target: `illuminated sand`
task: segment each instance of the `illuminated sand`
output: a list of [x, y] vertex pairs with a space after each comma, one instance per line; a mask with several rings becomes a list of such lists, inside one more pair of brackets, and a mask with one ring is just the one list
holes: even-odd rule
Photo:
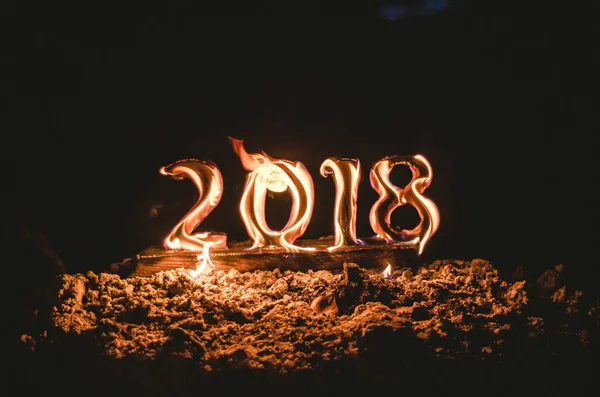
[[[546, 375], [548, 358], [570, 356], [574, 365], [581, 362], [598, 342], [599, 303], [586, 300], [586, 295], [560, 284], [560, 268], [549, 270], [536, 281], [503, 280], [491, 264], [482, 260], [464, 261], [438, 261], [417, 270], [395, 269], [391, 280], [382, 279], [381, 274], [346, 263], [343, 273], [275, 271], [220, 271], [194, 279], [184, 269], [158, 273], [152, 276], [125, 279], [113, 274], [66, 275], [61, 278], [48, 325], [38, 334], [23, 335], [23, 342], [31, 347], [47, 371], [76, 373], [81, 382], [97, 382], [93, 390], [85, 392], [155, 395], [200, 395], [199, 390], [266, 392], [277, 386], [320, 392], [354, 390], [361, 387], [427, 391], [461, 390], [465, 381], [473, 385], [487, 377]], [[509, 383], [495, 384], [495, 391], [507, 391]], [[66, 358], [68, 363], [57, 367], [56, 357]]]

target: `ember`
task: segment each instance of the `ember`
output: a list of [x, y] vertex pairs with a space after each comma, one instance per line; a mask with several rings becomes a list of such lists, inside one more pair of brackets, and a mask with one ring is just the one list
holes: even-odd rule
[[392, 273], [391, 266], [392, 265], [388, 264], [384, 271], [382, 273], [382, 277], [386, 279], [391, 280], [393, 277]]

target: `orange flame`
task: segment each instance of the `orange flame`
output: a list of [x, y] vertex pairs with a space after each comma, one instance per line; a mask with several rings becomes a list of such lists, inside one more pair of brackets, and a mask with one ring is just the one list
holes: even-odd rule
[[195, 270], [189, 271], [190, 276], [196, 278], [202, 275], [207, 275], [211, 273], [214, 268], [214, 264], [210, 258], [210, 253], [209, 253], [211, 245], [214, 243], [208, 242], [204, 244], [202, 253], [197, 256], [197, 260], [200, 262]]
[[335, 238], [334, 245], [330, 247], [326, 250], [332, 252], [348, 245], [352, 245], [365, 244], [362, 240], [357, 239], [356, 232], [356, 218], [357, 206], [358, 186], [360, 179], [360, 163], [359, 159], [340, 158], [328, 158], [322, 164], [319, 171], [324, 178], [332, 174], [336, 186], [336, 190], [334, 212], [334, 234]]
[[199, 199], [195, 204], [175, 226], [164, 240], [163, 244], [166, 249], [198, 251], [204, 250], [205, 245], [209, 243], [216, 248], [227, 249], [227, 236], [223, 234], [214, 234], [207, 232], [192, 233], [208, 215], [219, 203], [223, 192], [223, 180], [219, 169], [213, 162], [194, 159], [187, 159], [178, 161], [160, 169], [159, 172], [163, 175], [167, 175], [177, 180], [188, 178], [192, 180], [199, 193]]
[[[251, 172], [247, 175], [246, 182], [240, 203], [240, 213], [249, 236], [254, 240], [251, 249], [267, 246], [279, 246], [290, 252], [309, 251], [315, 251], [313, 247], [301, 247], [293, 244], [304, 232], [311, 219], [314, 205], [314, 191], [312, 178], [303, 163], [272, 158], [263, 152], [262, 154], [248, 154], [243, 145], [243, 141], [230, 137], [233, 148], [241, 161], [243, 168]], [[272, 230], [266, 222], [265, 205], [267, 190], [274, 192], [282, 192], [289, 191], [292, 198], [292, 206], [290, 216], [286, 225], [279, 231]]]
[[[371, 226], [374, 232], [389, 243], [399, 243], [418, 247], [418, 254], [421, 255], [424, 248], [431, 237], [438, 229], [440, 220], [438, 208], [433, 201], [421, 194], [430, 185], [432, 177], [432, 167], [422, 154], [413, 156], [389, 156], [376, 163], [371, 170], [370, 179], [372, 187], [381, 195], [371, 208], [369, 219]], [[397, 208], [408, 203], [415, 207], [421, 219], [418, 225], [410, 230], [397, 230], [390, 225], [391, 213]], [[412, 174], [412, 179], [404, 189], [399, 188], [391, 183], [389, 177], [391, 171], [397, 164], [403, 164], [410, 167]], [[387, 206], [383, 204], [390, 201]]]
[[391, 266], [389, 263], [382, 273], [382, 277], [386, 279], [392, 279], [392, 273]]

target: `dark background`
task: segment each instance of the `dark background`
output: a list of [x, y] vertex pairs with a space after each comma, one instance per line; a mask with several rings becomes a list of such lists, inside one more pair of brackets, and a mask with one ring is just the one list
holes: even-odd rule
[[[87, 3], [8, 10], [3, 58], [6, 99], [2, 105], [5, 194], [10, 199], [4, 207], [10, 237], [7, 252], [17, 254], [10, 266], [25, 275], [51, 268], [53, 251], [65, 263], [68, 272], [99, 271], [160, 241], [194, 202], [194, 189], [190, 181], [175, 181], [158, 174], [158, 168], [185, 157], [212, 159], [220, 168], [226, 185], [221, 203], [200, 227], [228, 233], [232, 241], [248, 238], [237, 211], [245, 173], [226, 136], [244, 139], [249, 153], [262, 150], [275, 157], [303, 161], [315, 181], [316, 209], [305, 239], [332, 234], [333, 182], [318, 175], [319, 165], [328, 156], [358, 157], [364, 166], [359, 196], [359, 235], [371, 235], [367, 212], [377, 196], [368, 184], [368, 168], [377, 160], [390, 154], [423, 153], [434, 169], [433, 184], [425, 193], [437, 203], [441, 214], [441, 227], [425, 250], [423, 259], [485, 257], [499, 266], [550, 267], [562, 263], [582, 275], [597, 275], [598, 201], [594, 192], [599, 179], [594, 136], [598, 131], [598, 14], [590, 6], [546, 3], [525, 6], [516, 2], [404, 2], [396, 4], [406, 9], [351, 5], [321, 8], [306, 2], [297, 7], [255, 8], [228, 3], [221, 9], [168, 3], [155, 7], [104, 6]], [[272, 199], [267, 208], [274, 226], [281, 224], [289, 202]], [[414, 222], [414, 212], [395, 214], [397, 222]], [[394, 176], [400, 185], [407, 172], [396, 170]]]

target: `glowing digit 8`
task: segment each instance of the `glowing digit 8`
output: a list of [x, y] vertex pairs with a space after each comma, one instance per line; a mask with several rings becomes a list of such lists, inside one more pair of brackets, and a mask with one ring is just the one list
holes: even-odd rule
[[[389, 156], [376, 163], [372, 168], [370, 174], [370, 180], [372, 188], [379, 193], [379, 199], [375, 202], [370, 211], [369, 218], [370, 224], [374, 232], [388, 243], [394, 243], [416, 247], [420, 256], [429, 239], [439, 228], [439, 211], [433, 201], [423, 195], [424, 190], [430, 185], [432, 177], [432, 169], [428, 161], [421, 155], [409, 156]], [[391, 214], [396, 208], [409, 203], [416, 209], [421, 219], [418, 225], [410, 230], [394, 228], [391, 224]], [[389, 176], [392, 168], [400, 164], [407, 165], [412, 173], [412, 179], [403, 190], [390, 182]]]
[[192, 233], [216, 206], [220, 202], [223, 191], [223, 180], [219, 169], [213, 162], [194, 159], [186, 159], [178, 161], [160, 169], [161, 174], [170, 176], [175, 179], [180, 180], [187, 178], [191, 179], [200, 194], [197, 202], [175, 226], [164, 240], [163, 244], [166, 249], [179, 249], [193, 251], [201, 251], [208, 242], [212, 248], [227, 249], [227, 234], [214, 234], [207, 232]]

